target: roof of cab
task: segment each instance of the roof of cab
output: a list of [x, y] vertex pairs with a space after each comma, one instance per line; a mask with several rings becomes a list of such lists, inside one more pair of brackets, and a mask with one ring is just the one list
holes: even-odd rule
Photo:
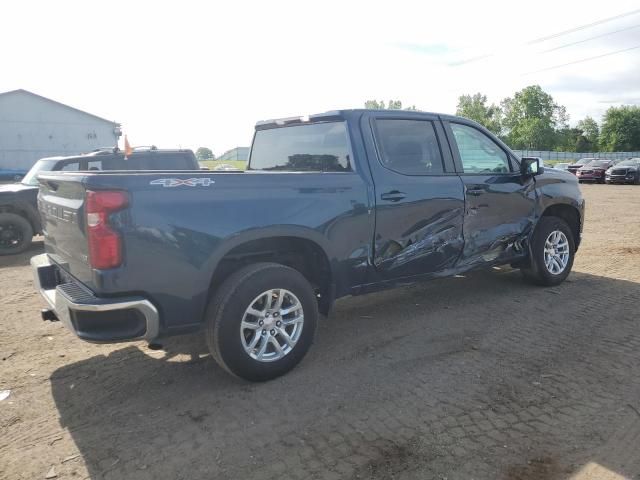
[[301, 124], [326, 121], [343, 119], [348, 116], [366, 113], [370, 113], [396, 115], [399, 113], [411, 115], [418, 115], [422, 114], [438, 116], [447, 119], [459, 118], [454, 115], [414, 110], [398, 110], [376, 109], [343, 109], [339, 110], [334, 110], [316, 114], [303, 116], [269, 119], [256, 122], [255, 126], [256, 130], [278, 127], [289, 125]]

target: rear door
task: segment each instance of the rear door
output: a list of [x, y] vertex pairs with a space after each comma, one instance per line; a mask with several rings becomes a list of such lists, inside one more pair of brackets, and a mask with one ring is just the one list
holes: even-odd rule
[[464, 216], [464, 248], [460, 261], [460, 265], [490, 262], [499, 259], [507, 259], [516, 255], [521, 247], [520, 243], [526, 236], [532, 227], [536, 204], [535, 181], [533, 177], [523, 178], [519, 170], [519, 165], [511, 153], [488, 134], [474, 125], [460, 121], [443, 122], [449, 138], [455, 163], [464, 184], [466, 206]]
[[361, 123], [363, 133], [367, 139], [368, 156], [375, 187], [376, 217], [374, 240], [373, 262], [376, 276], [372, 281], [398, 278], [436, 272], [453, 266], [463, 247], [462, 227], [464, 207], [464, 194], [461, 182], [455, 171], [454, 166], [439, 119], [433, 114], [396, 113], [364, 114]]

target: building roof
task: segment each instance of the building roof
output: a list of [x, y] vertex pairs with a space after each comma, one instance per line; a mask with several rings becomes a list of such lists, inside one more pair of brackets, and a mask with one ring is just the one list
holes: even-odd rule
[[18, 89], [10, 91], [0, 93], [0, 97], [9, 95], [22, 94], [26, 94], [41, 100], [43, 100], [56, 105], [91, 117], [98, 120], [111, 124], [115, 126], [120, 126], [120, 124], [111, 120], [106, 119], [90, 113], [84, 111], [59, 102], [23, 89]]

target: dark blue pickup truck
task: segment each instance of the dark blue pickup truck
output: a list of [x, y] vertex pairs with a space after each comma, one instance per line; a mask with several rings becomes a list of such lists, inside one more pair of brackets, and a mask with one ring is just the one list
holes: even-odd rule
[[582, 232], [584, 204], [575, 176], [543, 167], [537, 158], [518, 159], [502, 142], [478, 124], [459, 117], [408, 111], [349, 110], [257, 123], [247, 172], [98, 172], [41, 174], [39, 200], [47, 253], [32, 258], [37, 287], [51, 306], [42, 316], [60, 320], [80, 338], [93, 342], [148, 341], [203, 329], [212, 355], [229, 372], [249, 380], [267, 380], [286, 373], [302, 359], [312, 343], [319, 313], [328, 314], [335, 299], [492, 265], [509, 264], [522, 270], [525, 278], [542, 285], [557, 285], [569, 275]]

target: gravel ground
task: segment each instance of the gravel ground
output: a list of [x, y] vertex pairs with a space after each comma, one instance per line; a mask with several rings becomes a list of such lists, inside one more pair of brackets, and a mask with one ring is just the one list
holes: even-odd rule
[[331, 317], [321, 322], [316, 343], [302, 364], [287, 376], [265, 384], [249, 384], [230, 377], [214, 364], [199, 337], [174, 338], [160, 351], [149, 350], [144, 343], [94, 346], [77, 340], [58, 323], [41, 322], [38, 311], [44, 304], [33, 289], [27, 259], [43, 249], [40, 241], [25, 255], [0, 258], [0, 390], [11, 389], [10, 397], [0, 402], [0, 479], [68, 478], [73, 479], [342, 479], [603, 479], [640, 478], [640, 202], [640, 187], [585, 185], [583, 191], [588, 203], [584, 239], [570, 278], [558, 288], [535, 288], [522, 282], [518, 272], [505, 268], [340, 301]]

